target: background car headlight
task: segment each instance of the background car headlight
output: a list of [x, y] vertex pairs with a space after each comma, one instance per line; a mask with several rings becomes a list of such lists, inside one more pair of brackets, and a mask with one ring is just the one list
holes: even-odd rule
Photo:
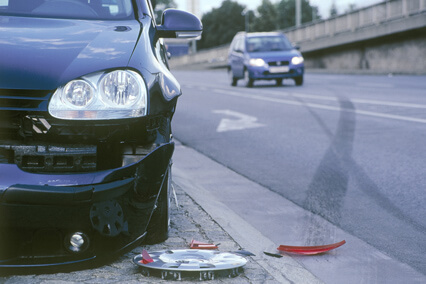
[[304, 60], [302, 56], [295, 56], [297, 57], [293, 57], [291, 61], [291, 62], [293, 65], [297, 65], [303, 63]]
[[249, 64], [252, 66], [262, 67], [263, 66], [266, 64], [264, 60], [260, 58], [253, 58], [249, 60]]
[[53, 95], [48, 108], [49, 112], [52, 116], [60, 119], [79, 120], [103, 120], [128, 118], [146, 116], [147, 94], [146, 86], [141, 76], [137, 72], [126, 70], [117, 70], [106, 73], [97, 73], [88, 75], [76, 80], [71, 81], [64, 86], [57, 89]]

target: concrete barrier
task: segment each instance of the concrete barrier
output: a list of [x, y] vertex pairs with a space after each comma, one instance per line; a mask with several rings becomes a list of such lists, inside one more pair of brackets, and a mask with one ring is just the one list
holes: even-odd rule
[[171, 68], [177, 68], [182, 69], [189, 68], [193, 69], [214, 68], [225, 68], [227, 65], [227, 58], [228, 54], [229, 44], [219, 47], [206, 50], [202, 50], [196, 53], [177, 57], [173, 57], [169, 60], [169, 64]]

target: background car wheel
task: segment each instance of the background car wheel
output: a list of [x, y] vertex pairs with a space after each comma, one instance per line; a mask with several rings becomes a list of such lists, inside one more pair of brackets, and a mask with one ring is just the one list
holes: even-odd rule
[[237, 77], [236, 79], [233, 75], [232, 69], [230, 68], [228, 68], [228, 76], [231, 86], [236, 86], [237, 84], [237, 80], [238, 82]]
[[244, 82], [246, 87], [252, 87], [253, 85], [254, 80], [251, 77], [250, 79], [249, 73], [247, 69], [245, 69], [244, 74]]
[[171, 166], [169, 166], [165, 179], [164, 183], [157, 201], [157, 207], [153, 213], [147, 229], [147, 235], [144, 241], [145, 244], [153, 244], [160, 243], [168, 239], [168, 233], [170, 222], [170, 211], [171, 189], [171, 184], [172, 180], [171, 175]]
[[299, 76], [301, 77], [295, 77], [294, 80], [296, 85], [299, 86], [303, 85], [303, 76]]
[[283, 82], [283, 79], [276, 79], [276, 85], [281, 86]]

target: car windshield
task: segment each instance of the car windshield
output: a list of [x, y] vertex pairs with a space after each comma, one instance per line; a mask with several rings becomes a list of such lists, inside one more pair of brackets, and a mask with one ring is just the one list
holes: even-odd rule
[[279, 51], [290, 50], [293, 48], [290, 42], [283, 36], [261, 36], [257, 37], [251, 37], [247, 38], [246, 43], [246, 50], [249, 52], [258, 52]]
[[132, 0], [0, 0], [0, 15], [36, 17], [62, 18], [79, 19], [108, 20], [118, 20], [134, 18], [133, 11]]

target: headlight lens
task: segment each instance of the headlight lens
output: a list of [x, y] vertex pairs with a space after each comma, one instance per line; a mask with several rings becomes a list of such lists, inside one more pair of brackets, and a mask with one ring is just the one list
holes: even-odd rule
[[128, 72], [120, 71], [114, 71], [104, 76], [100, 82], [101, 92], [103, 98], [106, 103], [113, 107], [125, 108], [132, 105], [137, 102], [140, 96], [140, 85], [138, 81], [134, 75]]
[[48, 108], [49, 112], [52, 116], [60, 119], [79, 120], [100, 120], [119, 119], [137, 117], [146, 115], [147, 96], [146, 86], [141, 76], [137, 72], [126, 70], [118, 70], [107, 73], [100, 73], [92, 74], [70, 82], [63, 87], [58, 88], [52, 97]]
[[303, 63], [304, 61], [303, 57], [301, 56], [295, 56], [297, 57], [293, 57], [291, 61], [293, 65], [297, 65]]
[[252, 66], [261, 67], [265, 65], [266, 64], [264, 60], [260, 58], [253, 58], [249, 60], [249, 64]]
[[82, 80], [75, 80], [65, 85], [63, 92], [64, 102], [71, 107], [76, 107], [76, 108], [88, 106], [93, 101], [94, 95], [94, 88], [88, 83]]

